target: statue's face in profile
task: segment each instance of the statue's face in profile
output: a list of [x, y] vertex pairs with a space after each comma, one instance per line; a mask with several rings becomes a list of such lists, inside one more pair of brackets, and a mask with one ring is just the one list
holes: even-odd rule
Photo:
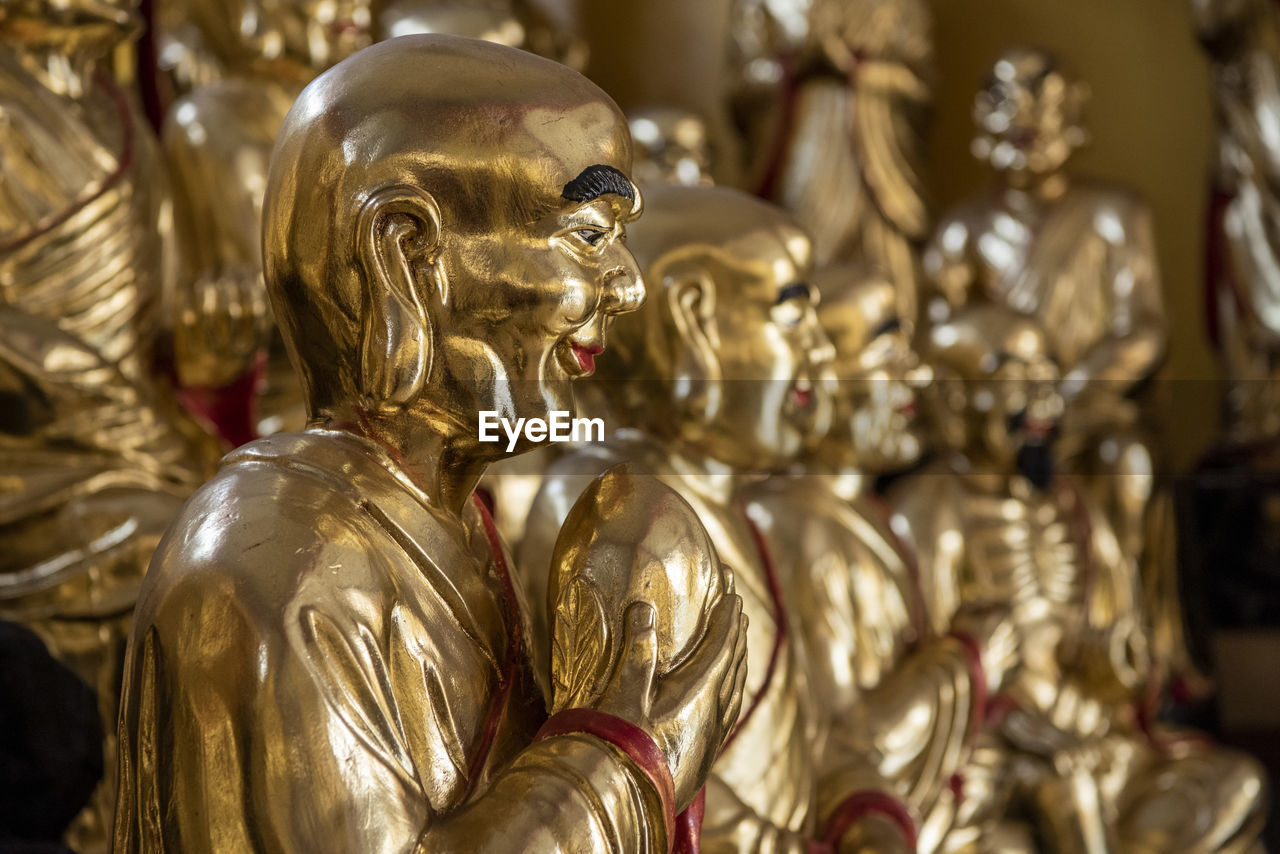
[[1080, 122], [1088, 88], [1065, 75], [1050, 56], [1039, 51], [1015, 50], [1007, 53], [998, 60], [986, 85], [975, 100], [974, 117], [978, 130], [973, 146], [974, 154], [1004, 175], [1015, 185], [1059, 171], [1077, 148], [1084, 144], [1086, 136]]
[[707, 435], [723, 447], [717, 456], [742, 468], [779, 465], [792, 459], [830, 424], [831, 391], [822, 379], [827, 373], [832, 355], [831, 345], [816, 316], [817, 292], [807, 280], [811, 272], [810, 241], [790, 224], [774, 233], [758, 237], [754, 254], [737, 269], [721, 273], [738, 281], [717, 283], [715, 309], [722, 401], [707, 429]]
[[[836, 356], [833, 366], [836, 383], [835, 408], [828, 442], [848, 448], [858, 467], [870, 473], [891, 472], [911, 465], [921, 458], [924, 446], [924, 430], [918, 410], [918, 392], [931, 380], [931, 371], [923, 365], [897, 312], [895, 293], [887, 287], [883, 296], [873, 293], [870, 306], [860, 305], [866, 313], [858, 325], [869, 331], [857, 341], [832, 333]], [[840, 310], [857, 310], [852, 304]]]
[[572, 381], [593, 374], [596, 356], [606, 348], [610, 326], [617, 315], [635, 310], [644, 302], [644, 286], [635, 261], [625, 244], [626, 226], [641, 213], [640, 195], [628, 176], [630, 149], [625, 127], [611, 104], [587, 103], [566, 112], [532, 109], [525, 115], [526, 151], [479, 169], [459, 170], [467, 182], [448, 195], [439, 194], [443, 231], [439, 265], [451, 293], [433, 325], [438, 334], [437, 358], [443, 359], [444, 383], [459, 396], [455, 410], [496, 410], [505, 418], [546, 418], [552, 410], [573, 411]]

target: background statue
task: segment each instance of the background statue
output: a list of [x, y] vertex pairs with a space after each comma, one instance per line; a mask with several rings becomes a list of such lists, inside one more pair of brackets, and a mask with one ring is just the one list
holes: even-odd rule
[[1155, 463], [1132, 396], [1139, 384], [1153, 374], [1163, 358], [1168, 337], [1150, 211], [1145, 202], [1128, 189], [1070, 175], [1065, 168], [1071, 155], [1087, 139], [1080, 122], [1086, 88], [1071, 79], [1052, 56], [1040, 51], [1018, 48], [1001, 55], [974, 104], [978, 133], [972, 150], [996, 172], [993, 188], [948, 212], [939, 223], [924, 260], [935, 298], [927, 313], [936, 321], [967, 302], [989, 300], [1035, 320], [1063, 371], [1058, 390], [1067, 407], [1061, 424], [1058, 451], [1073, 472], [1089, 476], [1087, 485], [1105, 509], [1127, 555], [1137, 560], [1147, 546], [1148, 510], [1155, 487]]
[[[1107, 517], [1069, 474], [1055, 474], [1051, 443], [1064, 407], [1050, 341], [1036, 323], [1001, 306], [974, 303], [930, 331], [926, 356], [934, 364], [939, 444], [947, 452], [923, 474], [905, 479], [895, 495], [894, 527], [915, 550], [933, 585], [946, 587], [957, 606], [987, 603], [1005, 609], [1017, 628], [1017, 663], [995, 703], [996, 740], [985, 747], [982, 801], [998, 808], [1003, 798], [1033, 817], [1046, 850], [1073, 852], [1194, 850], [1245, 851], [1255, 844], [1263, 822], [1263, 773], [1252, 759], [1146, 722], [1139, 713], [1150, 677], [1150, 616], [1143, 608], [1142, 580], [1124, 553]], [[974, 850], [987, 850], [988, 838], [979, 836]]]
[[1280, 20], [1275, 4], [1264, 0], [1191, 0], [1196, 32], [1212, 64], [1220, 134], [1211, 229], [1210, 310], [1211, 326], [1230, 386], [1226, 403], [1229, 438], [1244, 443], [1273, 439], [1280, 434], [1280, 283], [1280, 199], [1276, 189], [1280, 173]]
[[983, 725], [989, 696], [996, 692], [1014, 659], [1012, 622], [995, 609], [963, 609], [953, 621], [949, 610], [937, 631], [931, 625], [929, 596], [936, 588], [922, 583], [921, 570], [890, 529], [888, 516], [873, 494], [874, 478], [917, 463], [923, 451], [922, 423], [916, 411], [917, 392], [931, 377], [911, 346], [899, 314], [895, 287], [885, 278], [858, 267], [834, 267], [815, 277], [823, 298], [817, 312], [834, 345], [835, 403], [831, 428], [803, 458], [804, 471], [747, 485], [743, 496], [787, 582], [786, 594], [796, 631], [803, 637], [810, 680], [829, 731], [820, 797], [856, 786], [902, 803], [919, 822], [916, 852], [939, 851], [978, 814], [976, 791], [959, 792], [954, 780], [969, 776], [972, 744]]
[[200, 482], [211, 459], [202, 431], [182, 411], [155, 369], [169, 310], [173, 210], [154, 140], [132, 100], [111, 81], [107, 62], [113, 51], [138, 33], [134, 2], [50, 2], [25, 0], [0, 7], [0, 140], [0, 390], [0, 619], [16, 621], [37, 632], [55, 655], [95, 690], [105, 736], [107, 778], [68, 838], [82, 854], [105, 850], [113, 787], [114, 737], [121, 663], [133, 605], [151, 552], [184, 497]]
[[173, 17], [194, 26], [201, 35], [203, 48], [221, 70], [214, 79], [176, 100], [169, 109], [162, 136], [177, 190], [177, 221], [184, 251], [177, 290], [180, 320], [175, 331], [175, 369], [190, 406], [215, 423], [230, 446], [240, 445], [254, 436], [303, 427], [303, 403], [293, 372], [271, 319], [262, 278], [261, 243], [262, 199], [271, 151], [286, 114], [299, 92], [317, 73], [372, 42], [371, 0], [174, 0]]
[[882, 270], [896, 284], [903, 320], [913, 325], [918, 313], [919, 247], [928, 236], [931, 219], [923, 175], [923, 137], [931, 106], [933, 53], [930, 12], [925, 0], [736, 0], [732, 26], [738, 81], [732, 94], [735, 114], [746, 135], [749, 167], [746, 184], [790, 211], [814, 239], [816, 266], [849, 261], [865, 262]]

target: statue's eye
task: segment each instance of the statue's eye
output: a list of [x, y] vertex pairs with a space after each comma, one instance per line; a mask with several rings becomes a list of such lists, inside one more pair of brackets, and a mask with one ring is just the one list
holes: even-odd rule
[[607, 232], [603, 230], [594, 228], [582, 228], [574, 230], [574, 234], [587, 243], [592, 246], [598, 245], [602, 239], [606, 236]]

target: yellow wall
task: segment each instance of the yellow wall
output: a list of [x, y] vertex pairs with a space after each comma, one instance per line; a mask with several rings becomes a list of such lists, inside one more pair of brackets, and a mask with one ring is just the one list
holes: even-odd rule
[[[1078, 156], [1077, 169], [1130, 183], [1145, 193], [1155, 209], [1166, 297], [1171, 317], [1171, 354], [1163, 376], [1171, 380], [1156, 387], [1170, 426], [1163, 440], [1176, 466], [1184, 469], [1216, 434], [1218, 418], [1217, 366], [1209, 350], [1204, 329], [1202, 288], [1203, 224], [1212, 149], [1212, 114], [1207, 67], [1192, 37], [1185, 0], [931, 0], [936, 14], [939, 82], [937, 120], [931, 145], [931, 178], [942, 209], [983, 186], [988, 174], [969, 157], [970, 107], [975, 88], [1000, 50], [1017, 42], [1045, 47], [1058, 53], [1094, 90], [1088, 115], [1094, 143]], [[715, 94], [722, 85], [729, 0], [584, 0], [579, 7], [594, 56], [587, 72], [629, 109], [650, 101], [678, 104], [708, 113], [721, 109]]]

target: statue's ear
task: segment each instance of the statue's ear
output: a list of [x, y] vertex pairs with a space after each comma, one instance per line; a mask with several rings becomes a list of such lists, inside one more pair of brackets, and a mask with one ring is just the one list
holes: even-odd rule
[[446, 281], [437, 263], [440, 237], [440, 212], [431, 194], [414, 186], [398, 185], [377, 190], [363, 205], [357, 221], [357, 255], [365, 273], [364, 318], [361, 342], [360, 389], [366, 407], [385, 410], [407, 406], [419, 396], [430, 372], [433, 349], [433, 328], [425, 306], [434, 288], [441, 303], [447, 300]]
[[713, 279], [705, 269], [691, 265], [664, 273], [664, 291], [677, 340], [673, 342], [672, 377], [675, 397], [691, 414], [708, 421], [719, 409], [721, 397], [718, 326], [715, 317], [716, 290]]

